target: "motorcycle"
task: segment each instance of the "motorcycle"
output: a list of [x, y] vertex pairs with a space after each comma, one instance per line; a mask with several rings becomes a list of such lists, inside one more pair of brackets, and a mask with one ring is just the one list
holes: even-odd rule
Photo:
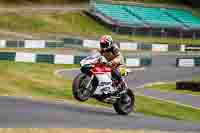
[[113, 104], [113, 106], [116, 112], [121, 115], [127, 115], [133, 111], [134, 109], [135, 100], [135, 96], [133, 92], [127, 87], [127, 84], [125, 80], [125, 77], [127, 77], [128, 73], [126, 68], [121, 68], [120, 72], [122, 76], [123, 80], [123, 84], [120, 87], [124, 87], [125, 93], [122, 93], [118, 91], [120, 89], [117, 82], [112, 76], [112, 68], [109, 66], [105, 65], [108, 61], [98, 53], [97, 54], [89, 56], [80, 61], [81, 70], [80, 68], [81, 72], [74, 78], [72, 86], [72, 90], [73, 96], [76, 100], [84, 102], [90, 98], [94, 98], [101, 102], [103, 102], [109, 104]]

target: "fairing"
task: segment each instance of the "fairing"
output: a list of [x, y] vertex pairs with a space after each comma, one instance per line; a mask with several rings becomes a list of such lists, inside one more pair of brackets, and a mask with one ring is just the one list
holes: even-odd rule
[[91, 71], [96, 74], [99, 73], [99, 74], [102, 73], [103, 74], [107, 72], [111, 72], [112, 70], [112, 68], [110, 67], [104, 66], [106, 65], [96, 64], [95, 66]]

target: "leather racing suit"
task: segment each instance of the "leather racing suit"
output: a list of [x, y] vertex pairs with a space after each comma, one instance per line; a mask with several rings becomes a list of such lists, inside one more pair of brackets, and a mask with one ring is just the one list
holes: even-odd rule
[[113, 43], [110, 47], [106, 49], [107, 50], [101, 49], [99, 50], [100, 54], [106, 58], [107, 60], [107, 61], [111, 62], [111, 66], [113, 69], [112, 73], [112, 77], [120, 83], [122, 79], [122, 77], [120, 73], [120, 69], [118, 68], [123, 67], [125, 66], [124, 59], [121, 53], [119, 48], [116, 43]]

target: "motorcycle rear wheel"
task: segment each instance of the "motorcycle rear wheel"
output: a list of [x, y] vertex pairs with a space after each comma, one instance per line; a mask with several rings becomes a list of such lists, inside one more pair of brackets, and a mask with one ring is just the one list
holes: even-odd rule
[[121, 115], [127, 115], [133, 111], [134, 110], [135, 100], [135, 96], [133, 92], [129, 89], [127, 89], [127, 95], [126, 93], [127, 97], [125, 98], [128, 98], [128, 103], [123, 103], [123, 100], [124, 96], [120, 96], [122, 97], [118, 99], [117, 100], [113, 105], [114, 108], [117, 113]]

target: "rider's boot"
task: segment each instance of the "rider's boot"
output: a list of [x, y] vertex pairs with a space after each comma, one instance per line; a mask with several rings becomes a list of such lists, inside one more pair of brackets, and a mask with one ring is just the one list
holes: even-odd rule
[[122, 99], [122, 102], [126, 104], [127, 103], [129, 102], [129, 98], [127, 94], [127, 88], [125, 83], [123, 79], [120, 81], [119, 82], [119, 83], [117, 87], [119, 88], [117, 88], [118, 90], [118, 94], [120, 94]]
[[123, 79], [122, 79], [118, 81], [117, 89], [120, 94], [126, 93], [126, 87], [125, 83]]

